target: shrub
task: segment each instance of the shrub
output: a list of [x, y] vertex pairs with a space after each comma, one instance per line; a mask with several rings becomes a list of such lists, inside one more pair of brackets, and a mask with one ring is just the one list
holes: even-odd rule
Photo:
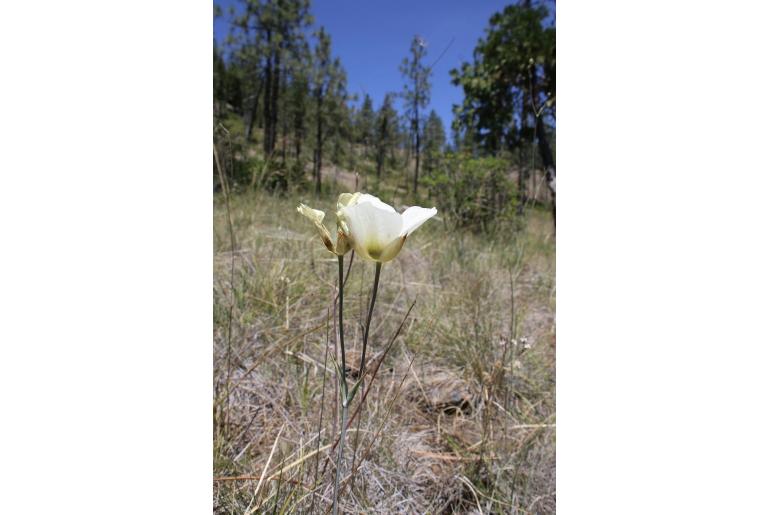
[[488, 231], [497, 227], [502, 221], [510, 221], [514, 219], [517, 193], [515, 184], [507, 176], [509, 165], [507, 161], [496, 157], [472, 158], [466, 154], [448, 153], [442, 159], [437, 167], [423, 179], [423, 183], [428, 187], [430, 196], [440, 205], [440, 212], [456, 227], [468, 227]]

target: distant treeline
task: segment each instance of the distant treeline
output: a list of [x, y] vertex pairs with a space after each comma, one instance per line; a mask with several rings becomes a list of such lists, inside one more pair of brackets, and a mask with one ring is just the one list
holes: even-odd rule
[[[231, 29], [225, 41], [214, 41], [214, 94], [215, 140], [221, 142], [225, 133], [232, 160], [250, 164], [241, 167], [242, 181], [283, 188], [296, 182], [305, 183], [309, 177], [316, 192], [322, 188], [322, 168], [326, 161], [362, 174], [376, 184], [395, 176], [406, 191], [413, 194], [455, 172], [446, 169], [458, 162], [457, 155], [473, 158], [495, 158], [518, 170], [518, 200], [521, 205], [525, 180], [532, 170], [544, 170], [555, 201], [555, 87], [556, 51], [553, 6], [524, 0], [492, 16], [485, 34], [479, 39], [472, 60], [451, 71], [451, 77], [435, 77], [430, 67], [438, 56], [427, 57], [427, 47], [419, 35], [404, 43], [405, 57], [398, 70], [404, 81], [403, 91], [387, 93], [378, 107], [366, 92], [362, 99], [349, 91], [343, 62], [333, 55], [331, 35], [322, 27], [314, 29], [309, 0], [241, 0], [241, 6], [226, 13], [215, 4], [215, 16], [226, 19]], [[433, 80], [449, 80], [464, 90], [464, 102], [453, 107], [452, 133], [448, 139], [441, 119], [435, 111], [426, 112]], [[402, 98], [403, 112], [396, 112], [396, 98]]]

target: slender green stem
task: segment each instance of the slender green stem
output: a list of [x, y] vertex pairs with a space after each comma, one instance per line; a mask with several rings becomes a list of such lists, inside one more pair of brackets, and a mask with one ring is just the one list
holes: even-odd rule
[[336, 465], [335, 482], [333, 502], [333, 514], [337, 515], [339, 485], [343, 463], [343, 456], [345, 437], [346, 437], [348, 410], [349, 402], [346, 375], [346, 355], [344, 341], [343, 316], [344, 266], [344, 256], [338, 256], [339, 292], [338, 291], [339, 302], [338, 317], [341, 358], [342, 367], [340, 372], [342, 376], [340, 379], [342, 389], [340, 397], [342, 401], [342, 422], [338, 456]]
[[338, 295], [339, 299], [338, 320], [341, 357], [343, 380], [346, 384], [346, 356], [344, 340], [343, 319], [343, 301], [344, 279], [344, 256], [338, 256], [339, 289]]
[[[322, 393], [320, 405], [321, 407], [319, 416], [319, 420], [317, 436], [317, 443], [316, 450], [317, 456], [315, 460], [315, 470], [313, 484], [313, 490], [317, 486], [318, 480], [318, 470], [320, 459], [321, 433], [324, 411], [325, 392], [326, 378], [327, 374], [323, 373], [322, 389]], [[327, 310], [326, 329], [326, 334], [324, 360], [324, 368], [325, 370], [328, 363], [329, 337], [329, 315]], [[313, 494], [310, 509], [310, 513], [313, 513], [316, 496]]]
[[[333, 505], [333, 514], [338, 515], [338, 498], [340, 478], [343, 467], [343, 458], [346, 434], [349, 405], [352, 400], [352, 395], [348, 396], [346, 376], [346, 367], [343, 328], [343, 287], [344, 283], [343, 262], [343, 256], [338, 256], [339, 284], [339, 329], [342, 366], [341, 372], [342, 376], [341, 381], [344, 385], [342, 396], [342, 420], [335, 478]], [[376, 264], [373, 291], [366, 322], [359, 372], [358, 377], [363, 386], [363, 376], [370, 325], [377, 294], [382, 263], [378, 262]], [[358, 430], [355, 435], [358, 436]]]
[[381, 262], [377, 262], [376, 264], [373, 290], [366, 322], [364, 335], [362, 352], [359, 371], [359, 377], [363, 377], [364, 369], [366, 361], [365, 361], [370, 325], [377, 294], [380, 275], [382, 264]]
[[338, 511], [338, 496], [341, 473], [343, 466], [343, 454], [345, 438], [346, 436], [348, 409], [349, 404], [348, 399], [343, 399], [342, 419], [341, 432], [336, 468], [333, 503], [333, 514], [337, 515]]
[[[358, 377], [361, 382], [361, 390], [365, 392], [365, 381], [364, 370], [366, 362], [366, 352], [369, 334], [369, 330], [378, 289], [379, 280], [382, 264], [381, 262], [376, 262], [375, 275], [371, 301], [370, 302], [366, 323], [363, 341], [362, 351]], [[354, 440], [353, 461], [355, 460], [358, 444], [358, 439], [362, 415], [358, 417], [357, 425], [357, 429]], [[363, 396], [361, 402], [363, 403], [364, 399]]]

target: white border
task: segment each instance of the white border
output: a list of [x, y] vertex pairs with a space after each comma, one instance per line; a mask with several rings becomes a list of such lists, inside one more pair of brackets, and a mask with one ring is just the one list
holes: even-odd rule
[[212, 234], [211, 181], [212, 4], [181, 1], [113, 3], [90, 1], [11, 3], [4, 6], [0, 45], [4, 54], [0, 104], [3, 157], [2, 246], [0, 289], [2, 293], [0, 384], [3, 413], [0, 478], [5, 513], [209, 513], [211, 509], [211, 306]]
[[557, 399], [557, 507], [564, 513], [767, 513], [770, 507], [766, 490], [768, 448], [767, 367], [770, 359], [767, 323], [770, 252], [768, 248], [768, 100], [767, 31], [768, 9], [763, 3], [562, 1], [557, 9], [559, 119], [557, 131], [559, 187], [557, 257], [558, 308]]
[[[603, 2], [589, 0], [558, 5], [558, 375], [557, 503], [562, 513], [764, 513], [770, 506], [765, 492], [768, 460], [767, 380], [768, 348], [768, 151], [767, 7], [754, 2]], [[13, 2], [4, 7], [5, 28], [0, 34], [4, 71], [0, 99], [3, 184], [1, 273], [0, 386], [3, 414], [0, 482], [6, 512], [151, 513], [205, 513], [211, 509], [211, 4], [180, 2]]]

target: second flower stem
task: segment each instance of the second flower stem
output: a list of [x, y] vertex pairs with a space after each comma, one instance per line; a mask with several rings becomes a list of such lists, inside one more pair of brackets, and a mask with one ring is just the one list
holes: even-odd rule
[[339, 302], [338, 316], [340, 349], [341, 353], [342, 372], [343, 376], [342, 380], [346, 383], [346, 355], [344, 341], [343, 318], [343, 301], [344, 279], [344, 256], [338, 256], [339, 288], [338, 292]]
[[[341, 380], [343, 388], [341, 397], [342, 401], [342, 421], [334, 488], [333, 507], [333, 514], [337, 515], [338, 505], [339, 485], [341, 478], [344, 460], [344, 450], [349, 406], [353, 396], [348, 396], [343, 328], [343, 256], [338, 256], [339, 284], [339, 332], [342, 367], [342, 376]], [[374, 284], [365, 327], [359, 372], [357, 377], [363, 387], [363, 376], [366, 360], [366, 352], [372, 316], [377, 294], [382, 263], [376, 262]], [[355, 447], [357, 447], [358, 431], [356, 431], [356, 440]], [[360, 416], [358, 422], [360, 426]]]
[[364, 369], [366, 361], [365, 360], [368, 340], [370, 325], [377, 294], [380, 275], [382, 264], [381, 262], [376, 262], [374, 282], [371, 299], [367, 316], [363, 340], [363, 344], [358, 377], [363, 377]]
[[344, 265], [344, 256], [338, 256], [338, 262], [339, 286], [338, 290], [339, 306], [338, 313], [339, 335], [342, 368], [340, 380], [341, 394], [340, 396], [342, 407], [341, 431], [339, 445], [339, 450], [336, 463], [333, 504], [333, 514], [337, 515], [338, 511], [338, 504], [339, 486], [343, 464], [343, 453], [345, 442], [348, 411], [349, 402], [346, 375], [346, 361], [344, 341], [343, 316]]
[[[377, 294], [382, 263], [377, 261], [376, 265], [374, 282], [371, 299], [368, 312], [363, 340], [361, 358], [358, 376], [357, 377], [360, 382], [362, 392], [365, 392], [365, 385], [364, 372], [366, 361], [366, 351], [368, 342], [369, 332], [372, 316]], [[358, 418], [353, 450], [353, 461], [355, 462], [356, 452], [357, 454], [358, 439], [362, 415], [361, 414]]]
[[334, 487], [333, 508], [333, 514], [337, 515], [338, 511], [339, 493], [339, 487], [342, 474], [343, 462], [344, 464], [343, 455], [344, 443], [346, 434], [349, 403], [347, 399], [344, 399], [342, 403], [342, 418], [341, 433], [338, 453]]

